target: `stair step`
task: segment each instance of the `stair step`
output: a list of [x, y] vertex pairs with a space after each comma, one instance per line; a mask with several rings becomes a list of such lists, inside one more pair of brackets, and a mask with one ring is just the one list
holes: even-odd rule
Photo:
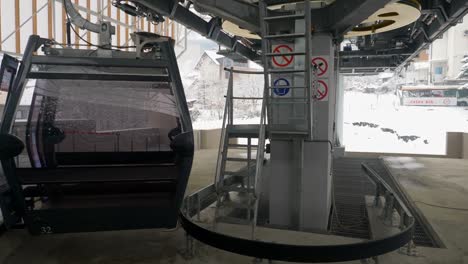
[[226, 207], [242, 209], [253, 209], [253, 207], [255, 203], [255, 199], [251, 199], [251, 205], [248, 204], [248, 201], [243, 202], [227, 201], [223, 201], [221, 202], [221, 206]]
[[283, 34], [267, 35], [263, 37], [266, 39], [287, 39], [296, 38], [305, 37], [305, 34], [303, 33], [292, 33], [288, 34]]
[[226, 176], [227, 175], [232, 176], [243, 177], [247, 177], [250, 175], [244, 174], [245, 172], [246, 171], [240, 172], [224, 171], [224, 175]]
[[270, 131], [271, 134], [277, 134], [294, 135], [308, 135], [309, 133], [305, 131], [287, 131], [277, 130], [275, 131]]
[[265, 22], [266, 21], [275, 20], [292, 19], [303, 19], [305, 17], [304, 14], [294, 14], [292, 15], [286, 15], [276, 16], [264, 17]]
[[285, 56], [289, 56], [302, 55], [306, 55], [306, 53], [304, 52], [286, 52], [282, 53], [266, 53], [266, 56], [272, 57]]
[[219, 222], [227, 223], [231, 224], [248, 225], [252, 224], [252, 222], [251, 220], [234, 217], [224, 216], [221, 216], [217, 217], [216, 221]]
[[260, 125], [255, 125], [251, 124], [249, 125], [230, 125], [227, 127], [228, 137], [231, 138], [258, 138], [260, 129]]
[[252, 193], [255, 191], [251, 188], [247, 188], [238, 186], [223, 186], [222, 189], [222, 191], [230, 192], [247, 193]]
[[[227, 161], [240, 162], [248, 162], [249, 160], [249, 159], [245, 158], [241, 158], [227, 157], [226, 159]], [[250, 159], [250, 163], [251, 162], [254, 163], [257, 161], [254, 159]]]
[[267, 71], [270, 73], [304, 73], [306, 72], [305, 69], [271, 69]]

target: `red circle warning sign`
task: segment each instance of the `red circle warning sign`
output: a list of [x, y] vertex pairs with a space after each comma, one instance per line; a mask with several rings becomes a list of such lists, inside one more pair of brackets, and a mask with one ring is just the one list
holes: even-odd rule
[[327, 72], [328, 68], [328, 61], [321, 57], [315, 57], [317, 58], [313, 58], [311, 62], [317, 69], [317, 75], [318, 77], [322, 76]]
[[[272, 60], [276, 67], [286, 67], [290, 65], [293, 62], [294, 58], [292, 55], [286, 56], [288, 55], [283, 55], [279, 56], [274, 56]], [[293, 52], [293, 50], [290, 46], [286, 45], [279, 45], [274, 48], [273, 53], [277, 53], [279, 54], [287, 52]]]
[[315, 97], [315, 98], [320, 101], [326, 98], [328, 94], [328, 86], [324, 81], [320, 80], [317, 81], [318, 85], [317, 89], [317, 93]]

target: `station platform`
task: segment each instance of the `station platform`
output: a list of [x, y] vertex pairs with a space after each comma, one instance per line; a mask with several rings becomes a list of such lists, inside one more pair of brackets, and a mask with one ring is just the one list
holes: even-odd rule
[[[185, 233], [182, 228], [173, 230], [147, 230], [89, 233], [63, 234], [44, 236], [31, 236], [24, 230], [12, 230], [0, 236], [0, 263], [10, 264], [29, 263], [32, 259], [36, 263], [215, 263], [252, 263], [252, 258], [223, 251], [195, 242], [195, 255], [189, 258], [184, 255], [185, 247]], [[468, 211], [464, 210], [468, 203], [468, 160], [435, 158], [399, 157], [383, 157], [382, 162], [410, 199], [426, 218], [442, 242], [444, 248], [416, 246], [417, 256], [409, 256], [394, 252], [379, 257], [379, 263], [466, 263], [468, 259]], [[337, 234], [332, 235], [303, 233], [265, 228], [258, 228], [259, 235], [268, 240], [302, 244], [307, 243], [313, 244], [319, 241], [323, 243], [350, 243], [361, 241], [366, 238], [352, 238]], [[213, 149], [205, 149], [196, 151], [187, 193], [191, 193], [213, 183], [217, 152]], [[241, 227], [234, 225], [225, 225], [223, 228], [225, 232], [242, 234]], [[373, 225], [372, 220], [369, 224], [370, 231]], [[349, 263], [360, 263], [360, 261], [354, 261]]]

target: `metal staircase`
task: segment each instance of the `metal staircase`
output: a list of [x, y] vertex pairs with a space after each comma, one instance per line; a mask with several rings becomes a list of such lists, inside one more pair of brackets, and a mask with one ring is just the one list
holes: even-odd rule
[[[215, 211], [215, 215], [214, 228], [217, 229], [217, 224], [221, 222], [234, 224], [251, 225], [251, 237], [254, 238], [257, 215], [258, 201], [260, 193], [259, 182], [261, 178], [263, 166], [265, 144], [266, 124], [266, 107], [265, 102], [262, 97], [233, 97], [233, 77], [234, 73], [241, 74], [263, 74], [263, 72], [256, 72], [242, 71], [231, 69], [224, 69], [230, 71], [229, 83], [228, 88], [219, 150], [217, 163], [215, 183], [217, 195], [217, 201]], [[260, 120], [260, 124], [250, 124], [244, 125], [234, 124], [234, 100], [263, 100]], [[234, 171], [229, 171], [227, 167], [228, 163], [242, 163], [241, 169]], [[230, 177], [237, 178], [235, 185], [225, 185], [225, 180]], [[247, 143], [242, 145], [236, 141], [240, 138], [246, 139]], [[231, 155], [240, 153], [245, 155], [241, 157]], [[235, 143], [231, 142], [236, 139]], [[257, 140], [256, 144], [253, 142]]]
[[[316, 78], [311, 82], [313, 71], [311, 64], [311, 12], [302, 12], [291, 13], [287, 15], [273, 15], [264, 0], [259, 1], [261, 31], [262, 35], [262, 57], [264, 68], [265, 89], [267, 93], [266, 99], [268, 107], [268, 114], [269, 134], [295, 135], [304, 136], [309, 139], [313, 139], [313, 120], [317, 118], [311, 118], [312, 110], [314, 107], [315, 89], [309, 89], [309, 87], [316, 87]], [[304, 32], [273, 32], [270, 28], [270, 23], [280, 21], [295, 22], [300, 23], [302, 19], [304, 22]], [[273, 45], [284, 44], [289, 44], [293, 45], [298, 42], [302, 42], [305, 49], [285, 52], [279, 52], [273, 49]], [[272, 62], [275, 57], [291, 58], [292, 64], [289, 68], [275, 67]], [[291, 114], [287, 117], [289, 124], [284, 124], [275, 117], [277, 111], [282, 111], [285, 107], [290, 108]], [[286, 77], [292, 79], [292, 83], [288, 85], [275, 85], [273, 79], [284, 78]], [[287, 89], [291, 92], [291, 96], [278, 96], [273, 92], [277, 89]], [[305, 1], [297, 4], [303, 4], [302, 10], [310, 10], [310, 1]], [[295, 59], [303, 59], [303, 63], [297, 63], [293, 61]]]

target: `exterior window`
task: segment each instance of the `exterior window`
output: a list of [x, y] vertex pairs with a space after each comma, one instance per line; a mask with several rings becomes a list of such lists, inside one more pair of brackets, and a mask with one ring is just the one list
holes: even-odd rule
[[462, 89], [464, 90], [459, 90], [458, 93], [458, 97], [461, 98], [467, 98], [468, 96], [468, 89]]
[[433, 98], [434, 97], [443, 97], [444, 95], [444, 91], [440, 90], [434, 90], [431, 92]]
[[456, 90], [447, 90], [445, 91], [444, 92], [444, 97], [456, 97]]

